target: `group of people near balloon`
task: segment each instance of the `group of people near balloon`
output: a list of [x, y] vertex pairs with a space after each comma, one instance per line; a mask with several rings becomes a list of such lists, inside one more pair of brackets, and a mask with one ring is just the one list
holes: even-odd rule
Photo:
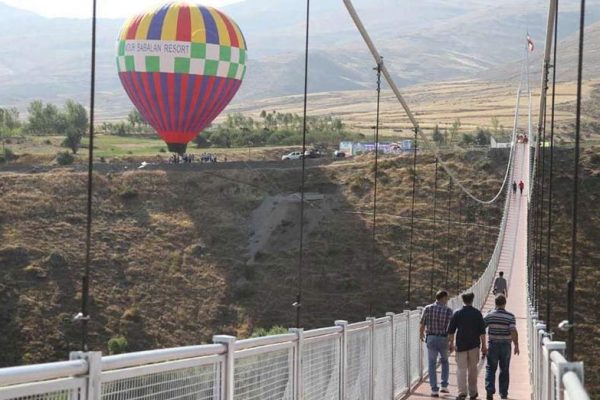
[[[185, 153], [181, 155], [175, 153], [170, 156], [169, 161], [170, 164], [190, 164], [196, 161], [196, 154], [189, 154]], [[218, 157], [211, 153], [203, 153], [200, 157], [200, 163], [215, 163], [218, 161]]]

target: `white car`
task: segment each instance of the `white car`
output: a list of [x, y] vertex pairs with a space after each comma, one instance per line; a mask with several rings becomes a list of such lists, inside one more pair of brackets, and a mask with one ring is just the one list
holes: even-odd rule
[[296, 151], [282, 156], [281, 159], [285, 161], [286, 160], [298, 160], [302, 158], [302, 152], [300, 151]]

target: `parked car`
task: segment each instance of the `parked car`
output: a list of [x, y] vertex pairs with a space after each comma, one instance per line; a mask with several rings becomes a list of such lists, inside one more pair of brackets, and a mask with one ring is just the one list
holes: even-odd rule
[[342, 151], [336, 150], [333, 153], [333, 158], [336, 159], [340, 158], [344, 158], [346, 157], [346, 153]]
[[302, 158], [302, 152], [300, 151], [295, 151], [288, 154], [282, 156], [281, 158], [283, 161], [288, 160], [298, 160]]

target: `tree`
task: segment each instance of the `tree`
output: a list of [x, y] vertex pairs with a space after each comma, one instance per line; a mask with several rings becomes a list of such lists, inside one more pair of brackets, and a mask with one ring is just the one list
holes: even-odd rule
[[475, 138], [475, 142], [477, 145], [484, 146], [489, 145], [491, 141], [490, 140], [491, 135], [490, 132], [481, 128], [478, 128], [477, 131]]
[[493, 116], [491, 120], [492, 128], [492, 132], [496, 135], [498, 134], [500, 126], [500, 123], [497, 117]]
[[474, 142], [475, 144], [475, 139], [472, 134], [468, 134], [464, 133], [462, 137], [462, 143], [465, 145], [472, 145]]
[[441, 145], [444, 141], [444, 136], [440, 131], [439, 126], [436, 124], [433, 131], [433, 135], [432, 137], [435, 142], [439, 145]]
[[210, 147], [210, 143], [206, 136], [207, 135], [203, 132], [202, 132], [194, 139], [194, 143], [195, 143], [197, 148], [206, 148]]
[[30, 103], [28, 110], [27, 132], [28, 131], [33, 134], [44, 135], [48, 135], [54, 133], [63, 133], [66, 128], [66, 122], [62, 114], [56, 106], [52, 104], [45, 104], [41, 101], [37, 100]]
[[450, 139], [450, 143], [453, 143], [455, 139], [455, 138], [459, 131], [462, 125], [460, 119], [457, 118], [453, 123], [450, 129], [449, 130], [450, 136], [449, 141]]
[[137, 109], [133, 109], [128, 115], [128, 120], [131, 126], [135, 129], [136, 125], [141, 126], [147, 126], [148, 124], [144, 117], [143, 116]]
[[73, 154], [76, 154], [80, 146], [81, 141], [89, 125], [87, 112], [82, 105], [69, 99], [65, 105], [65, 110], [64, 114], [66, 125], [64, 132], [67, 136], [63, 142], [63, 146], [67, 147], [72, 150]]
[[5, 145], [7, 138], [16, 135], [20, 133], [21, 124], [19, 118], [19, 113], [17, 109], [13, 107], [14, 108], [0, 108], [0, 138], [2, 141], [3, 154], [6, 152]]

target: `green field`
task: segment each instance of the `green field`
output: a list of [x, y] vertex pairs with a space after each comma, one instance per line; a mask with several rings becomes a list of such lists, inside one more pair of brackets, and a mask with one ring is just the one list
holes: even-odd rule
[[[144, 137], [99, 135], [94, 140], [95, 155], [99, 157], [111, 158], [116, 157], [121, 157], [130, 155], [137, 156], [153, 156], [162, 153], [167, 153], [167, 146], [162, 140]], [[89, 140], [86, 137], [82, 142], [82, 146], [87, 148]]]
[[[136, 161], [159, 157], [166, 161], [170, 156], [166, 144], [159, 138], [139, 136], [119, 136], [99, 134], [94, 139], [94, 158], [99, 159], [119, 161], [123, 160]], [[63, 136], [22, 136], [24, 137], [11, 138], [5, 146], [18, 156], [17, 163], [36, 164], [51, 162], [58, 152], [71, 151], [61, 145]], [[197, 148], [194, 143], [189, 143], [187, 153], [199, 155], [203, 153], [211, 153], [217, 156], [219, 160], [237, 161], [244, 160], [279, 160], [281, 155], [296, 149], [292, 146], [278, 146], [247, 148]], [[76, 162], [82, 162], [87, 160], [88, 139], [84, 138], [76, 158]]]

